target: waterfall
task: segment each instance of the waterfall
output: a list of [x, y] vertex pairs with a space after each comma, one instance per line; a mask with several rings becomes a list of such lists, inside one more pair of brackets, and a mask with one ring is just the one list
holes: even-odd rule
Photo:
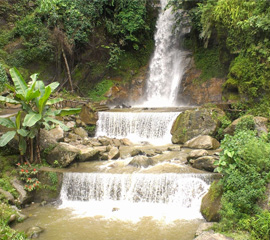
[[179, 112], [98, 112], [98, 120], [97, 124], [96, 137], [101, 136], [105, 136], [113, 138], [129, 138], [132, 142], [146, 141], [157, 144], [166, 144], [171, 142], [170, 130], [174, 120], [179, 114]]
[[147, 82], [146, 95], [146, 102], [143, 103], [144, 106], [153, 107], [171, 107], [176, 105], [177, 95], [185, 67], [185, 61], [186, 52], [180, 49], [179, 45], [181, 33], [182, 29], [177, 29], [173, 30], [175, 22], [174, 15], [170, 9], [164, 10], [167, 4], [167, 0], [161, 0], [161, 11], [158, 19], [156, 24], [155, 43], [155, 50], [150, 64], [149, 75]]
[[202, 218], [199, 210], [201, 199], [208, 189], [211, 181], [211, 174], [176, 174], [172, 173], [160, 174], [145, 174], [141, 173], [129, 174], [88, 173], [87, 173], [64, 173], [63, 182], [60, 197], [62, 201], [62, 207], [70, 207], [76, 210], [78, 214], [86, 214], [94, 216], [99, 215], [123, 217], [128, 217], [132, 219], [143, 216], [162, 217], [177, 219], [193, 219]]

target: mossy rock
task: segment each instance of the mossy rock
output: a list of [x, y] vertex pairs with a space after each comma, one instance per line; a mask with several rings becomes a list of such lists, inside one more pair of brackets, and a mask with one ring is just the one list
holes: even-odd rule
[[203, 197], [200, 210], [204, 218], [209, 222], [217, 222], [220, 220], [220, 216], [219, 212], [221, 208], [222, 188], [218, 181], [214, 181], [211, 186], [207, 194]]
[[37, 202], [44, 202], [42, 201], [50, 202], [56, 200], [59, 196], [61, 189], [62, 181], [63, 177], [63, 173], [61, 172], [54, 171], [54, 169], [50, 170], [44, 170], [40, 169], [38, 177], [40, 182], [41, 182], [41, 186], [38, 190], [34, 192], [34, 201]]
[[182, 144], [186, 142], [191, 139], [200, 135], [207, 135], [214, 136], [218, 129], [221, 124], [220, 120], [225, 114], [221, 109], [215, 108], [198, 108], [200, 109], [188, 110], [180, 114], [175, 121], [173, 125], [171, 130], [172, 138], [172, 142], [176, 144]]

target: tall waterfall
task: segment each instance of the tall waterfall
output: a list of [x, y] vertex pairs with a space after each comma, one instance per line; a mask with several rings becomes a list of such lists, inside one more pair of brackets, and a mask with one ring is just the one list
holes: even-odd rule
[[129, 138], [132, 142], [146, 141], [157, 144], [165, 144], [170, 143], [171, 139], [170, 131], [172, 124], [175, 119], [179, 114], [179, 112], [99, 112], [97, 125], [96, 136], [106, 136], [114, 138]]
[[130, 174], [87, 173], [65, 173], [64, 175], [61, 193], [62, 207], [71, 207], [79, 214], [84, 214], [92, 216], [101, 215], [109, 217], [124, 217], [132, 219], [144, 216], [151, 216], [159, 218], [164, 217], [174, 219], [191, 219], [202, 218], [199, 210], [201, 199], [208, 189], [211, 181], [211, 174], [176, 174], [172, 173], [160, 174], [144, 174], [140, 173]]
[[150, 70], [149, 77], [147, 81], [146, 98], [146, 102], [143, 103], [144, 106], [153, 107], [171, 107], [176, 105], [177, 95], [185, 67], [185, 57], [186, 53], [179, 48], [180, 42], [181, 29], [176, 29], [174, 32], [173, 30], [175, 22], [174, 15], [170, 9], [164, 10], [167, 4], [167, 0], [161, 0], [161, 11], [158, 19], [156, 24], [155, 43], [155, 49], [153, 57], [150, 64]]

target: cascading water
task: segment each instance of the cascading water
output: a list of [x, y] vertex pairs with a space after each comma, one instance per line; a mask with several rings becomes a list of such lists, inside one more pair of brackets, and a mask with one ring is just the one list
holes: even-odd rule
[[106, 136], [114, 138], [130, 138], [133, 142], [146, 141], [157, 144], [157, 145], [169, 143], [171, 138], [170, 131], [171, 126], [174, 120], [179, 114], [179, 112], [99, 112], [96, 134], [96, 136]]
[[140, 217], [146, 216], [150, 216], [167, 220], [184, 219], [194, 219], [201, 218], [200, 210], [200, 202], [202, 197], [208, 190], [212, 174], [175, 174], [171, 173], [161, 174], [144, 174], [140, 173], [130, 174], [87, 173], [65, 173], [61, 193], [62, 207], [69, 207], [75, 210], [80, 215], [84, 214], [89, 216], [103, 215], [107, 217], [111, 217], [128, 218], [132, 220], [139, 220]]
[[150, 64], [149, 75], [147, 82], [146, 96], [146, 100], [142, 105], [149, 107], [169, 107], [176, 106], [176, 100], [183, 73], [186, 66], [185, 61], [186, 52], [180, 49], [179, 45], [182, 29], [177, 29], [173, 30], [175, 26], [175, 22], [174, 15], [170, 9], [164, 10], [167, 4], [167, 0], [161, 0], [161, 12], [157, 21], [156, 27], [155, 42], [155, 50]]

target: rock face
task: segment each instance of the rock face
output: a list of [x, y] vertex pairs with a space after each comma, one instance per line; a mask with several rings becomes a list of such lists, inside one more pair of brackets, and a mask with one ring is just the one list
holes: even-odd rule
[[222, 87], [226, 80], [222, 78], [212, 78], [204, 82], [200, 82], [196, 79], [199, 79], [201, 74], [201, 70], [196, 69], [195, 64], [193, 59], [191, 57], [189, 65], [189, 67], [182, 78], [180, 90], [178, 99], [181, 102], [191, 105], [201, 105], [205, 103], [222, 103]]
[[211, 149], [215, 150], [215, 149], [219, 148], [220, 144], [217, 140], [210, 136], [206, 135], [202, 135], [194, 138], [186, 142], [185, 141], [184, 147], [198, 149], [205, 149], [209, 150]]
[[243, 120], [247, 119], [248, 118], [253, 119], [254, 123], [255, 130], [257, 130], [259, 134], [260, 133], [268, 133], [267, 127], [268, 119], [263, 117], [259, 117], [257, 116], [255, 117], [251, 115], [247, 115], [242, 117], [241, 117], [235, 120], [225, 129], [224, 130], [224, 134], [228, 134], [233, 135], [237, 125], [238, 124]]
[[207, 194], [203, 197], [200, 210], [204, 218], [209, 222], [217, 222], [220, 220], [220, 216], [219, 212], [221, 208], [221, 203], [222, 191], [219, 186], [217, 181], [214, 181], [211, 186]]
[[220, 118], [226, 114], [223, 111], [217, 108], [200, 108], [193, 110], [188, 110], [180, 114], [175, 121], [173, 125], [171, 130], [172, 138], [172, 142], [176, 144], [182, 144], [191, 139], [197, 136], [202, 135], [208, 135], [213, 136], [217, 131], [220, 124]]

